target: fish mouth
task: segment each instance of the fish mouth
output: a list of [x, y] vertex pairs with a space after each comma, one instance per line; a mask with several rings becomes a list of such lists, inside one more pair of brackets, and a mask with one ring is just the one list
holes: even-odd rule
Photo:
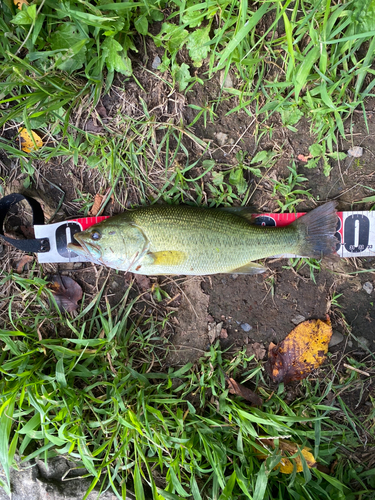
[[91, 260], [97, 261], [101, 256], [101, 252], [100, 248], [96, 245], [89, 242], [83, 240], [79, 235], [79, 233], [75, 233], [74, 238], [75, 242], [70, 242], [67, 246], [68, 249], [71, 250], [80, 255], [86, 256]]

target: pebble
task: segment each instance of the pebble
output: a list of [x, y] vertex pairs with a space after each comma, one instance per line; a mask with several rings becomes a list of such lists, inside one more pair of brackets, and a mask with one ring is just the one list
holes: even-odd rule
[[237, 279], [239, 275], [237, 274], [232, 274], [231, 277], [233, 280]]
[[330, 341], [329, 344], [329, 348], [330, 348], [339, 344], [344, 340], [344, 336], [339, 332], [335, 330], [334, 330]]
[[358, 146], [353, 146], [355, 147], [350, 148], [347, 153], [348, 153], [348, 157], [349, 156], [357, 158], [362, 156], [363, 154], [363, 148]]
[[358, 346], [364, 348], [368, 348], [370, 344], [370, 341], [366, 338], [362, 336], [357, 338], [358, 344]]
[[223, 146], [227, 143], [228, 139], [228, 135], [224, 133], [220, 132], [216, 133], [216, 139], [219, 146]]
[[156, 55], [152, 63], [152, 69], [156, 69], [160, 66], [161, 62], [160, 56]]
[[367, 292], [365, 293], [371, 294], [373, 290], [373, 284], [370, 282], [365, 282], [363, 286], [363, 289]]
[[296, 317], [291, 320], [292, 323], [297, 326], [299, 324], [306, 320], [306, 318], [305, 317], [301, 315], [297, 315]]
[[240, 325], [242, 330], [246, 332], [250, 332], [248, 331], [252, 330], [252, 326], [247, 323], [243, 323]]

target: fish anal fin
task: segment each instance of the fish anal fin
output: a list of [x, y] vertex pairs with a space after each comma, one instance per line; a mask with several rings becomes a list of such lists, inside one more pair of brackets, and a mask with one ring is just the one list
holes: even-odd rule
[[165, 250], [167, 251], [151, 252], [147, 254], [152, 258], [152, 265], [162, 265], [173, 266], [182, 264], [186, 259], [186, 253], [181, 251], [173, 251]]
[[257, 263], [251, 262], [249, 262], [243, 266], [235, 269], [231, 270], [231, 273], [236, 274], [249, 274], [247, 275], [254, 274], [259, 274], [264, 272], [268, 269], [267, 268]]

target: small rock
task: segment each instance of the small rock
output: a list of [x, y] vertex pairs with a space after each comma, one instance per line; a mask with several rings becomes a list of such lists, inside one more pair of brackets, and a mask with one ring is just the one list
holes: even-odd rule
[[220, 334], [220, 338], [222, 339], [226, 339], [228, 338], [228, 334], [226, 329], [222, 329]]
[[330, 341], [329, 344], [329, 348], [330, 348], [339, 344], [344, 340], [344, 336], [339, 332], [335, 330], [334, 330]]
[[161, 60], [159, 56], [157, 55], [156, 55], [152, 63], [152, 69], [157, 69], [160, 65], [162, 61]]
[[363, 286], [363, 289], [367, 292], [365, 293], [371, 294], [373, 290], [373, 284], [370, 282], [365, 282]]
[[252, 328], [252, 326], [247, 323], [243, 323], [240, 325], [242, 330], [246, 332], [249, 332]]
[[350, 339], [347, 343], [348, 347], [351, 348], [353, 347], [353, 343]]
[[301, 315], [297, 315], [296, 317], [291, 320], [292, 323], [297, 326], [299, 324], [305, 321], [306, 319], [305, 317]]
[[216, 139], [219, 146], [223, 146], [227, 143], [228, 139], [228, 135], [224, 133], [220, 132], [216, 133]]
[[360, 347], [365, 348], [369, 348], [370, 342], [368, 339], [362, 336], [357, 338], [359, 348]]
[[237, 279], [239, 275], [237, 274], [232, 274], [231, 277], [233, 280]]
[[363, 154], [363, 148], [358, 146], [356, 146], [354, 147], [349, 149], [347, 153], [349, 154], [347, 155], [355, 158], [358, 158], [362, 156]]

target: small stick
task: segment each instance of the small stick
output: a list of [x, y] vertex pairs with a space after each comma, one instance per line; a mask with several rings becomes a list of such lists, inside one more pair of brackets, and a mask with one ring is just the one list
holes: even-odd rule
[[343, 366], [358, 373], [366, 376], [370, 376], [371, 375], [367, 372], [361, 370], [357, 368], [351, 366], [345, 363], [343, 363]]

